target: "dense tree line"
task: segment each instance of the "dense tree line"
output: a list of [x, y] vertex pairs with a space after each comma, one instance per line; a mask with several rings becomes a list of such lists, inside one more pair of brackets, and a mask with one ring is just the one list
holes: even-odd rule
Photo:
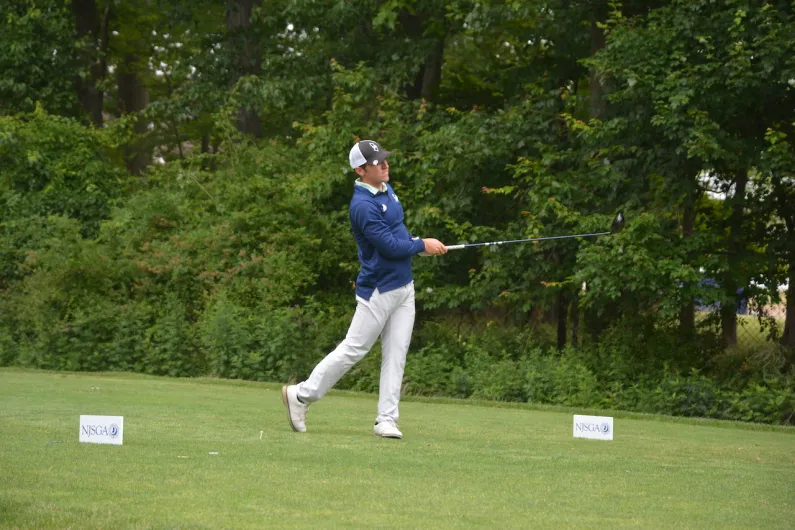
[[[442, 258], [415, 260], [420, 315], [405, 378], [408, 392], [610, 407], [789, 423], [795, 406], [795, 10], [793, 1], [691, 0], [657, 1], [361, 0], [232, 0], [226, 1], [11, 0], [0, 18], [0, 363], [78, 370], [118, 369], [177, 375], [209, 374], [264, 380], [299, 378], [342, 336], [352, 305], [357, 260], [346, 214], [353, 176], [345, 155], [357, 139], [374, 138], [393, 151], [392, 174], [412, 231], [455, 243], [603, 231], [618, 210], [628, 218], [627, 229], [615, 236], [452, 252]], [[372, 390], [378, 361], [368, 358], [343, 381], [348, 387]], [[742, 344], [743, 326], [751, 326], [758, 340]], [[751, 308], [755, 318], [738, 317], [738, 307]]]

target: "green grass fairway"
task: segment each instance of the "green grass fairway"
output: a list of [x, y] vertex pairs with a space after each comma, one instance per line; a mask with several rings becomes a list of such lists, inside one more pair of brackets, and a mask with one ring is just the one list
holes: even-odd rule
[[[440, 528], [448, 527], [527, 528], [591, 527], [702, 528], [792, 528], [795, 520], [795, 430], [616, 414], [614, 442], [573, 439], [571, 411], [491, 406], [439, 400], [403, 401], [400, 424], [405, 440], [382, 440], [372, 435], [376, 396], [334, 392], [309, 409], [307, 434], [292, 433], [287, 423], [278, 385], [229, 381], [157, 378], [126, 374], [67, 374], [0, 369], [0, 521], [3, 528], [244, 528], [377, 527]], [[124, 446], [111, 446], [78, 443], [79, 414], [124, 415]]]

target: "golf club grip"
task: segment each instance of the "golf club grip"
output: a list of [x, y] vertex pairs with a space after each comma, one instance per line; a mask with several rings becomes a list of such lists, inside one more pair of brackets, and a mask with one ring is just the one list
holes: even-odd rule
[[[463, 249], [467, 246], [463, 244], [458, 245], [446, 246], [446, 248], [449, 252], [449, 250], [454, 250]], [[432, 255], [424, 251], [419, 253], [420, 256], [428, 256]]]

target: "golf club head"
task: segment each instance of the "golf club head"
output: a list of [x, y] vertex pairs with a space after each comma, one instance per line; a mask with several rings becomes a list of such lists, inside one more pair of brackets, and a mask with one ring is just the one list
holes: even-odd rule
[[622, 212], [618, 212], [612, 223], [611, 228], [611, 232], [614, 234], [619, 232], [623, 230], [625, 223], [625, 219]]

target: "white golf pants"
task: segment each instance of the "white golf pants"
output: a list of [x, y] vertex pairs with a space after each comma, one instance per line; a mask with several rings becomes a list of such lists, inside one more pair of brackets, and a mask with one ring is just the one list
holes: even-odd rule
[[357, 307], [345, 339], [317, 365], [307, 380], [299, 384], [297, 392], [302, 401], [309, 403], [321, 399], [351, 367], [368, 353], [380, 335], [382, 340], [382, 355], [377, 422], [389, 420], [397, 422], [399, 414], [398, 407], [407, 351], [410, 343], [415, 317], [415, 295], [413, 281], [407, 285], [382, 294], [376, 289], [369, 301], [357, 296]]

